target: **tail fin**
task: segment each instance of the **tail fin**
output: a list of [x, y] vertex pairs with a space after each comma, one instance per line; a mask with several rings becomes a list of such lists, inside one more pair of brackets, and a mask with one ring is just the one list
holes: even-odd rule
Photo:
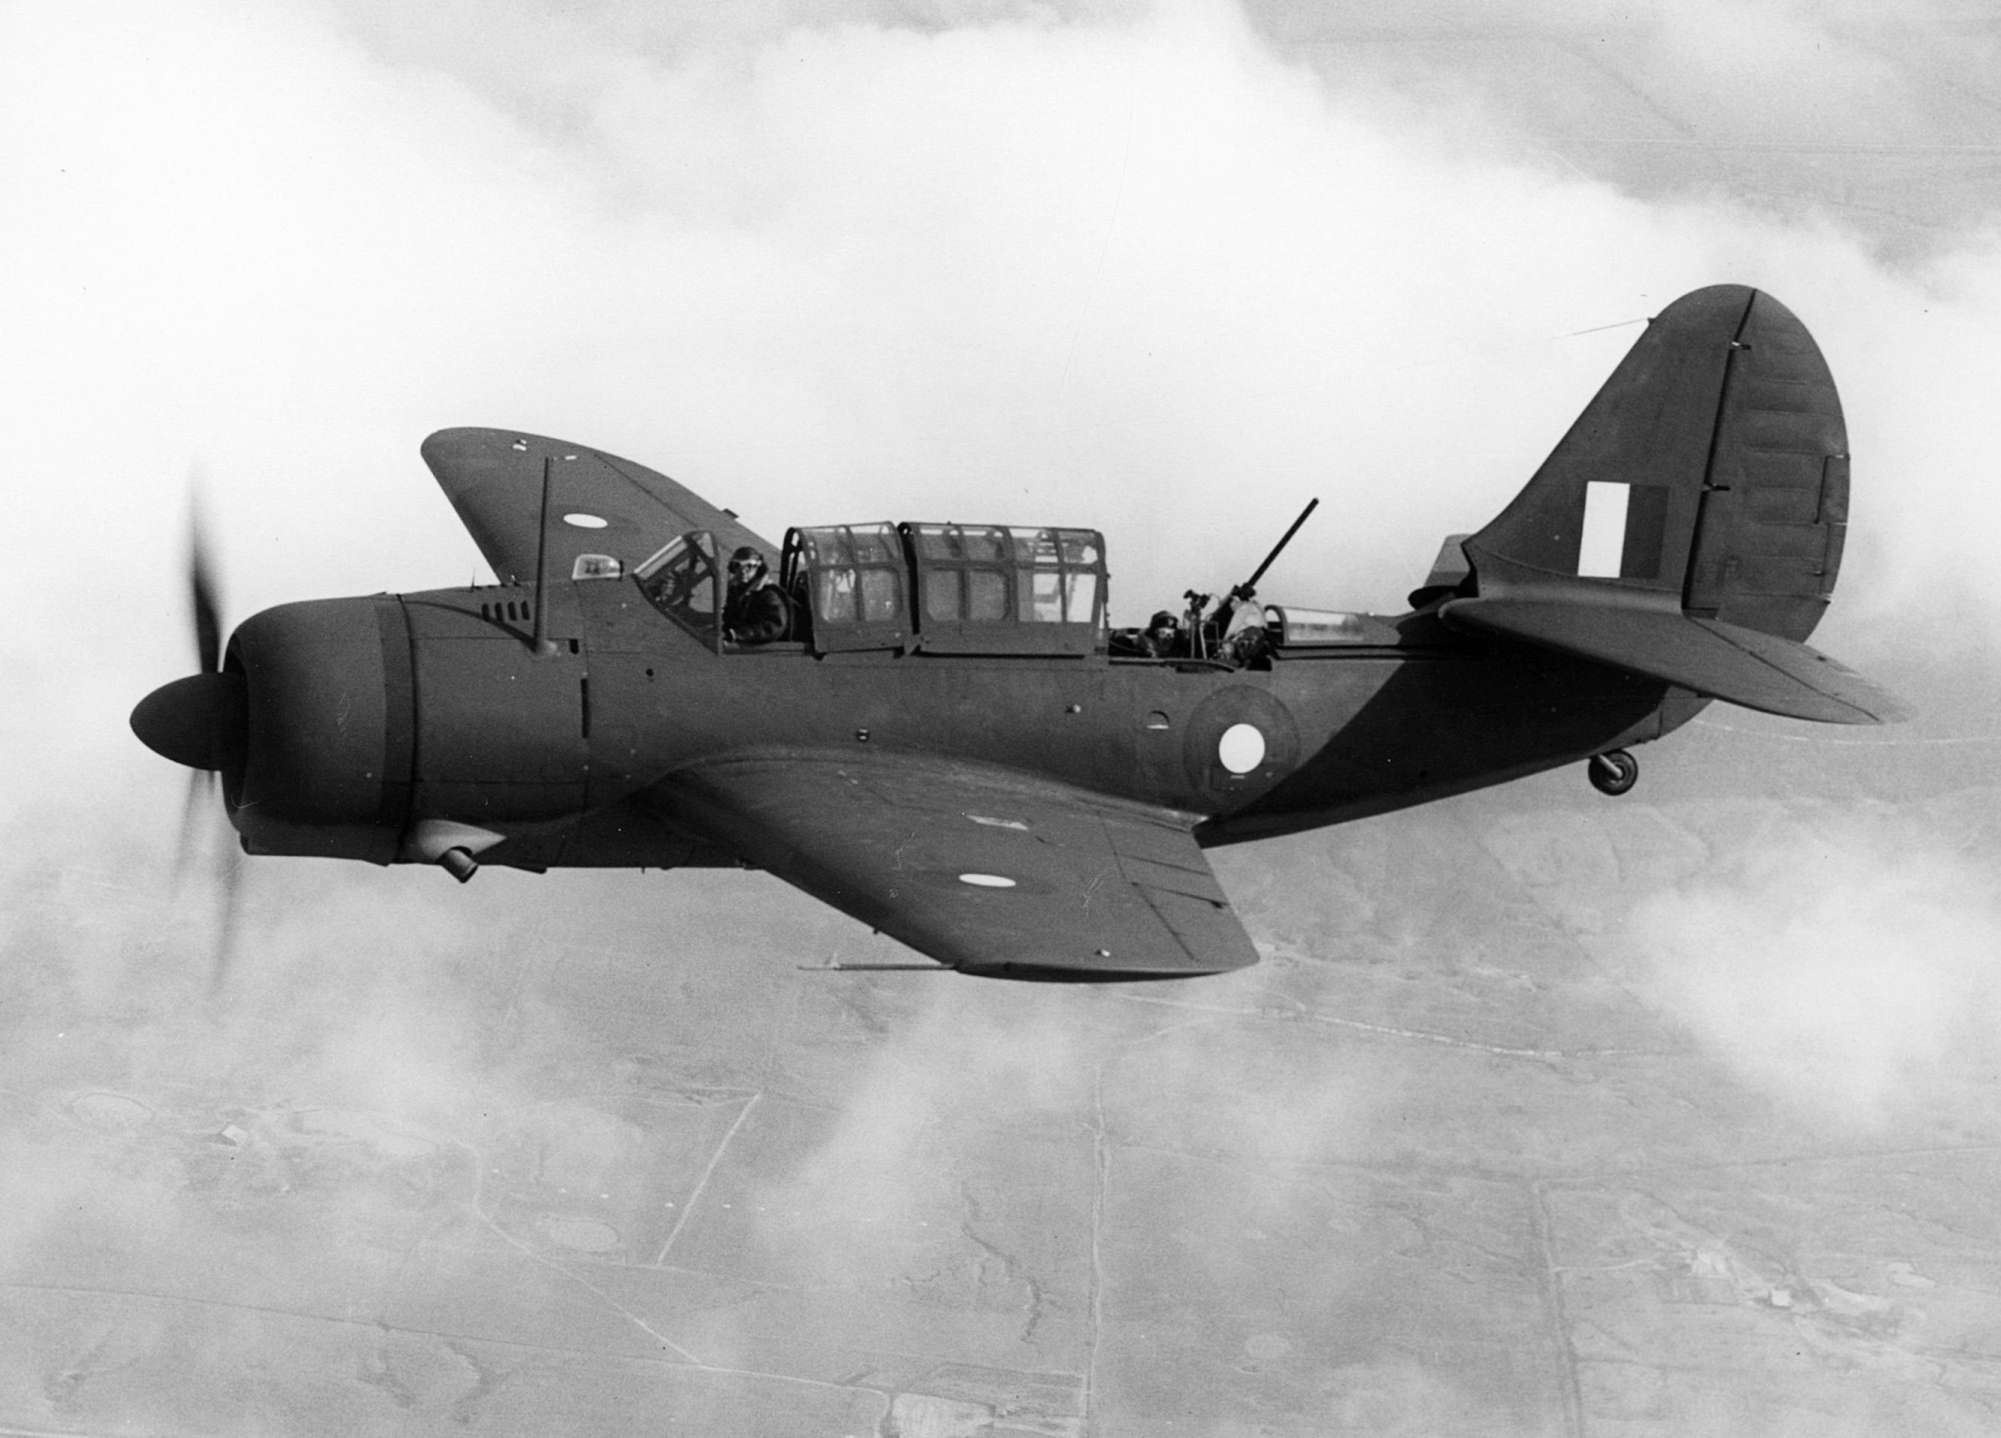
[[1845, 426], [1833, 378], [1806, 328], [1772, 297], [1744, 286], [1714, 286], [1683, 296], [1658, 315], [1530, 482], [1496, 519], [1464, 542], [1474, 597], [1449, 600], [1441, 612], [1448, 620], [1521, 638], [1661, 678], [1750, 707], [1835, 722], [1877, 722], [1901, 713], [1891, 696], [1799, 643], [1813, 631], [1833, 592], [1845, 538], [1849, 474]]

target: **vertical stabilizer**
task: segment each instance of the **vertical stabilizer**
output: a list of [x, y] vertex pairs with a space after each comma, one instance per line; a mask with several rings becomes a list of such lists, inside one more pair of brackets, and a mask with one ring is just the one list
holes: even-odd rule
[[1845, 428], [1832, 376], [1806, 328], [1776, 300], [1746, 286], [1713, 286], [1680, 298], [1659, 314], [1525, 488], [1493, 522], [1465, 542], [1482, 596], [1542, 594], [1677, 611], [1799, 641], [1811, 633], [1833, 590], [1841, 556], [1847, 509], [1848, 463]]
[[1439, 615], [1449, 625], [1549, 648], [1756, 709], [1823, 722], [1880, 724], [1909, 713], [1892, 694], [1800, 642], [1813, 631], [1834, 589], [1845, 535], [1849, 480], [1845, 428], [1833, 380], [1813, 340], [1796, 318], [1769, 296], [1742, 286], [1716, 286], [1684, 296], [1658, 315], [1533, 478], [1501, 515], [1462, 545], [1473, 574], [1445, 591], [1429, 586], [1412, 598], [1441, 597]]

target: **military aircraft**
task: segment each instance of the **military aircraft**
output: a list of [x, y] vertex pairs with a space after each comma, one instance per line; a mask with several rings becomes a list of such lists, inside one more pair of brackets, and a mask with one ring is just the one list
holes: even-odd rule
[[[1340, 614], [1253, 602], [1256, 577], [1218, 601], [1192, 594], [1180, 641], [1165, 649], [1107, 622], [1108, 559], [1101, 534], [1080, 528], [873, 522], [792, 529], [779, 549], [671, 479], [602, 451], [502, 429], [449, 429], [430, 436], [421, 453], [501, 582], [494, 586], [282, 604], [244, 622], [224, 649], [206, 560], [192, 564], [201, 672], [156, 689], [131, 716], [137, 736], [163, 756], [222, 779], [224, 809], [246, 852], [439, 865], [464, 882], [480, 868], [757, 866], [964, 975], [1095, 982], [1212, 975], [1258, 958], [1203, 850], [1358, 819], [1581, 761], [1604, 793], [1625, 793], [1638, 773], [1628, 747], [1665, 737], [1715, 699], [1807, 720], [1854, 724], [1902, 717], [1884, 690], [1805, 645], [1834, 589], [1845, 535], [1850, 461], [1837, 389], [1808, 330], [1766, 293], [1721, 285], [1684, 296], [1658, 315], [1523, 491], [1483, 530], [1450, 538], [1403, 615]], [[751, 645], [731, 633], [724, 558], [747, 546], [780, 557], [775, 582], [791, 614], [788, 637]]]

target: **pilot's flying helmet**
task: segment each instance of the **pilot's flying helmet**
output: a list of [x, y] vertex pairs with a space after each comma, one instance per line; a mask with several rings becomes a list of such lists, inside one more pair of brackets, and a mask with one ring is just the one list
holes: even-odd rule
[[732, 554], [728, 563], [729, 570], [733, 573], [742, 573], [747, 579], [765, 571], [768, 566], [764, 556], [756, 547], [745, 545], [737, 548]]

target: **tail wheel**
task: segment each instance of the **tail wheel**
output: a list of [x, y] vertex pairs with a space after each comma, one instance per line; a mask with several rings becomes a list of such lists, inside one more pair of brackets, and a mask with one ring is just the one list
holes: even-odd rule
[[1609, 796], [1621, 796], [1632, 789], [1638, 778], [1638, 761], [1629, 753], [1623, 750], [1614, 750], [1593, 756], [1588, 762], [1587, 770], [1590, 781], [1596, 789]]

